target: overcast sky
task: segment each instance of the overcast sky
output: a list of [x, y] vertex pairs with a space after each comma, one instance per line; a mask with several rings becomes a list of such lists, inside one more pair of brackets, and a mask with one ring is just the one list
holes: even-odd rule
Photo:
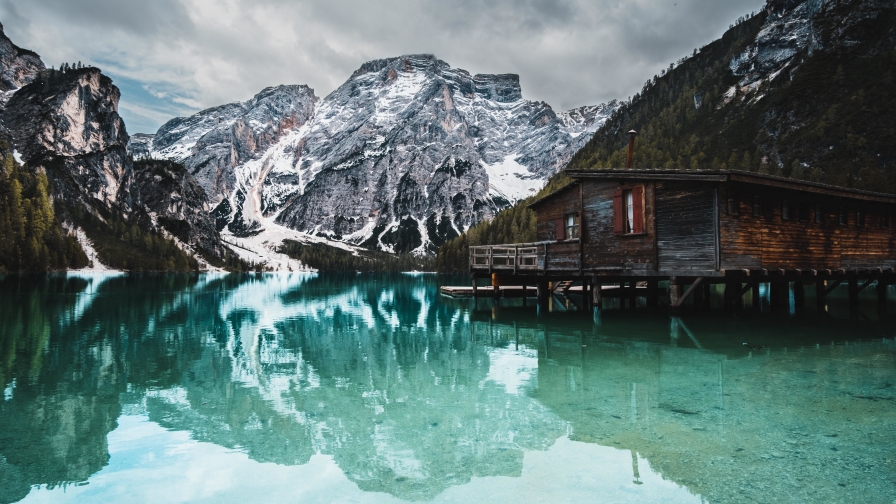
[[476, 73], [519, 73], [525, 99], [547, 101], [556, 111], [628, 97], [640, 89], [644, 81], [683, 56], [721, 36], [737, 17], [762, 9], [765, 0], [377, 0], [0, 0], [0, 21], [15, 44], [39, 52], [47, 66], [79, 61], [99, 66], [122, 90], [120, 111], [130, 132], [153, 132], [168, 119], [224, 103], [245, 100], [267, 86], [282, 84], [308, 84], [320, 98], [335, 90], [365, 61], [415, 53], [432, 53], [452, 66]]

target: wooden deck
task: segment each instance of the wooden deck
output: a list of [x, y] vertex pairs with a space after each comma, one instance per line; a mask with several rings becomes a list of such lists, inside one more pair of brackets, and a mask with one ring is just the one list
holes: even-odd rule
[[[499, 297], [510, 298], [537, 297], [537, 289], [531, 285], [524, 290], [524, 286], [502, 286], [497, 288]], [[469, 298], [474, 296], [474, 290], [472, 286], [443, 286], [439, 289], [442, 295], [457, 298]], [[601, 289], [603, 298], [629, 297], [633, 294], [632, 289], [628, 287], [609, 285], [602, 285]], [[492, 298], [496, 295], [495, 291], [496, 287], [488, 286], [480, 286], [475, 289], [475, 298]], [[579, 285], [570, 287], [564, 291], [558, 291], [554, 294], [591, 295], [591, 290]], [[647, 286], [637, 286], [634, 293], [637, 296], [646, 296]], [[665, 289], [660, 289], [660, 294], [665, 294]]]

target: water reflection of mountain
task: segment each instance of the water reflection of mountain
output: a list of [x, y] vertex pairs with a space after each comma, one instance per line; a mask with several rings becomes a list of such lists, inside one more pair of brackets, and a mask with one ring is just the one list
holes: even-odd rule
[[[671, 322], [666, 316], [606, 316], [599, 326], [588, 317], [548, 314], [537, 318], [532, 310], [470, 308], [436, 299], [435, 278], [289, 275], [239, 276], [119, 277], [0, 283], [0, 384], [5, 390], [0, 409], [0, 502], [12, 502], [27, 494], [31, 485], [56, 485], [85, 480], [109, 461], [106, 439], [121, 412], [145, 414], [166, 428], [189, 431], [195, 439], [245, 451], [253, 460], [304, 465], [315, 452], [331, 455], [348, 477], [365, 490], [388, 492], [402, 498], [425, 499], [479, 475], [519, 476], [525, 450], [545, 450], [570, 429], [572, 439], [633, 451], [633, 478], [637, 478], [637, 454], [649, 460], [655, 470], [713, 501], [762, 500], [790, 496], [810, 501], [833, 495], [878, 499], [894, 493], [893, 481], [872, 479], [870, 470], [893, 472], [894, 425], [893, 340], [855, 343], [848, 336], [893, 337], [879, 322], [848, 326], [777, 318], [740, 319], [707, 317]], [[742, 341], [773, 348], [751, 352]]]

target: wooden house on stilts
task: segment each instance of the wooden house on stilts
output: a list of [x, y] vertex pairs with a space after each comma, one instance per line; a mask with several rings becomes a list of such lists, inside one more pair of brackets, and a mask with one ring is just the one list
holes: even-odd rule
[[815, 286], [817, 305], [823, 309], [826, 295], [843, 282], [848, 284], [851, 307], [857, 305], [859, 291], [875, 284], [882, 307], [886, 302], [886, 285], [896, 283], [896, 233], [893, 222], [896, 211], [896, 196], [739, 171], [616, 170], [566, 171], [573, 183], [531, 204], [537, 216], [537, 243], [470, 247], [470, 270], [474, 279], [492, 275], [498, 285], [537, 285], [542, 301], [549, 295], [549, 282], [581, 281], [598, 307], [602, 301], [601, 285], [614, 284], [624, 299], [645, 298], [648, 306], [659, 304], [659, 281], [669, 281], [669, 304], [674, 310], [690, 297], [697, 303], [709, 303], [710, 284], [724, 284], [725, 307], [739, 305], [744, 295], [753, 290], [753, 299], [759, 299], [759, 284], [768, 284], [771, 306], [787, 305], [791, 291], [797, 305], [803, 304], [804, 287]]

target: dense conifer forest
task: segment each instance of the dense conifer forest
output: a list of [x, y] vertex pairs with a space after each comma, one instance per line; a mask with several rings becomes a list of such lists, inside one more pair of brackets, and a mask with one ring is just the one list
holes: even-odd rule
[[[857, 0], [840, 2], [835, 8], [814, 20], [823, 37], [821, 50], [800, 55], [798, 66], [762, 81], [756, 89], [740, 89], [739, 78], [730, 71], [730, 61], [754, 42], [766, 18], [765, 12], [742, 20], [722, 37], [652, 79], [625, 106], [621, 107], [567, 165], [568, 170], [624, 167], [629, 129], [638, 131], [634, 162], [636, 168], [693, 169], [736, 169], [877, 191], [896, 192], [896, 173], [891, 166], [896, 160], [896, 96], [893, 92], [896, 52], [890, 42], [896, 32], [896, 10], [885, 8], [880, 16], [851, 25], [846, 33], [838, 32], [838, 22], [848, 15]], [[733, 88], [734, 96], [725, 94]]]
[[0, 227], [0, 272], [41, 272], [87, 267], [88, 258], [74, 237], [64, 233], [54, 210], [48, 178], [44, 173], [31, 173], [15, 161], [7, 145], [3, 144], [0, 148]]
[[395, 255], [384, 252], [372, 250], [365, 251], [355, 255], [348, 251], [327, 245], [308, 243], [303, 244], [293, 240], [284, 240], [283, 244], [278, 251], [311, 267], [324, 272], [394, 272], [417, 271], [435, 271], [434, 261], [431, 257], [402, 254]]

